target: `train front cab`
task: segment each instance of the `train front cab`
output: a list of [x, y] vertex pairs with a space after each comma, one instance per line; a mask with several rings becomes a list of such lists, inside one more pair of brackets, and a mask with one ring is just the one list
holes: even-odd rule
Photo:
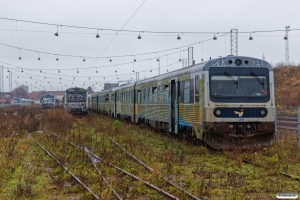
[[203, 88], [204, 90], [204, 108], [202, 138], [208, 145], [216, 149], [222, 149], [227, 148], [231, 149], [240, 148], [248, 149], [264, 147], [268, 146], [272, 139], [274, 139], [275, 129], [275, 114], [274, 85], [273, 72], [269, 63], [262, 60], [245, 57], [228, 57], [211, 61], [209, 66], [203, 68], [204, 80]]

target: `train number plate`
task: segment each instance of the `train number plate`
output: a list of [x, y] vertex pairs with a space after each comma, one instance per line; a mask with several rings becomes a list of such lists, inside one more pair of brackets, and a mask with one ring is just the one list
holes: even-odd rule
[[246, 120], [243, 118], [237, 118], [237, 121], [240, 122], [244, 122]]

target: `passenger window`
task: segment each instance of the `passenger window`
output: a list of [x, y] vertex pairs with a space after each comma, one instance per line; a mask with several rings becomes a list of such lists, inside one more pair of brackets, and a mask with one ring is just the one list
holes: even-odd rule
[[137, 95], [137, 103], [141, 103], [141, 92], [142, 91], [138, 90]]
[[179, 102], [182, 103], [184, 102], [184, 82], [183, 81], [179, 81], [178, 83], [179, 91], [178, 89], [179, 97]]
[[152, 90], [153, 95], [152, 100], [153, 100], [152, 103], [157, 103], [157, 87], [153, 87]]
[[164, 103], [167, 104], [168, 104], [169, 94], [169, 85], [165, 85], [164, 98]]
[[186, 81], [184, 83], [184, 103], [190, 103], [190, 80]]
[[147, 89], [146, 88], [142, 89], [144, 90], [143, 102], [146, 103]]
[[196, 75], [195, 80], [195, 102], [199, 102], [199, 75]]
[[191, 79], [190, 82], [190, 103], [194, 103], [194, 79]]

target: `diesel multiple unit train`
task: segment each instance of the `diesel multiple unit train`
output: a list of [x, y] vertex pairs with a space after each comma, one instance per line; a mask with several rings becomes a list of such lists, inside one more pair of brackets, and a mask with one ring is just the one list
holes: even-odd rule
[[87, 90], [82, 88], [78, 88], [76, 87], [74, 88], [70, 88], [66, 90], [62, 100], [63, 108], [69, 112], [73, 114], [88, 114], [88, 107], [87, 109], [88, 103], [88, 99]]
[[182, 138], [189, 139], [199, 139], [214, 149], [235, 148], [239, 147], [243, 148], [262, 147], [267, 146], [274, 137], [275, 133], [275, 109], [274, 86], [273, 72], [270, 64], [266, 61], [250, 57], [234, 56], [228, 56], [211, 60], [164, 74], [117, 87], [112, 89], [97, 92], [89, 97], [89, 109], [95, 112], [102, 113], [117, 118], [125, 119], [138, 124], [145, 123], [158, 129], [177, 134]]

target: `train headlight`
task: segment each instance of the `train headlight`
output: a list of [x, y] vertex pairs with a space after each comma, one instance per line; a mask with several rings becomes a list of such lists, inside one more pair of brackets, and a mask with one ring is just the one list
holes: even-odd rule
[[267, 113], [265, 109], [262, 109], [260, 112], [261, 117], [262, 116], [266, 116]]
[[251, 127], [250, 123], [249, 125], [248, 123], [247, 128], [250, 129]]
[[238, 66], [239, 66], [243, 63], [242, 62], [240, 59], [236, 59], [238, 60], [235, 60], [235, 64]]
[[222, 114], [221, 110], [220, 109], [216, 109], [215, 112], [216, 115], [219, 116]]

